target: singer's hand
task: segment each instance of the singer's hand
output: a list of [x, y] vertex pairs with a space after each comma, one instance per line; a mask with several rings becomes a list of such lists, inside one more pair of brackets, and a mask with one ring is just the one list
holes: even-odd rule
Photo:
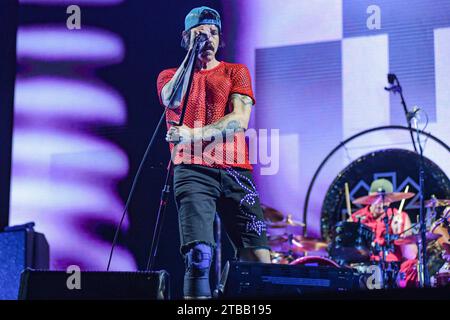
[[196, 37], [200, 34], [200, 30], [196, 29], [198, 28], [193, 28], [192, 30], [191, 28], [190, 38], [189, 49], [192, 49], [195, 43], [195, 41]]
[[203, 26], [198, 26], [200, 27], [192, 28], [191, 31], [190, 36], [190, 40], [189, 49], [192, 49], [195, 43], [195, 40], [201, 33], [206, 35], [209, 39], [210, 34], [209, 33]]
[[181, 125], [183, 126], [172, 126], [167, 132], [166, 137], [166, 141], [169, 142], [177, 144], [178, 143], [188, 143], [193, 140], [192, 139], [193, 135], [193, 130], [185, 125]]

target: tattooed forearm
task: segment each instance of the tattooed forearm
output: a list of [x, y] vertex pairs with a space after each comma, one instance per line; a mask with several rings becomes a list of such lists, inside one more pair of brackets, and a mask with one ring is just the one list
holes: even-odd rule
[[238, 100], [238, 101], [246, 106], [252, 106], [253, 102], [251, 98], [248, 96], [240, 94], [232, 94], [231, 97], [231, 101], [232, 103], [236, 101], [234, 100]]
[[241, 125], [238, 120], [231, 120], [227, 123], [226, 128], [227, 131], [232, 131], [234, 132], [243, 130], [242, 126]]
[[230, 98], [230, 102], [232, 105], [233, 112], [226, 115], [214, 123], [198, 129], [194, 129], [194, 140], [209, 140], [214, 137], [220, 136], [224, 138], [233, 135], [238, 132], [246, 130], [250, 116], [250, 108], [253, 103], [252, 99], [247, 96], [239, 94], [232, 94]]
[[244, 131], [245, 129], [241, 124], [239, 120], [235, 114], [232, 113], [225, 116], [218, 121], [210, 125], [201, 128], [201, 134], [196, 136], [204, 140], [209, 140], [214, 137], [220, 136], [225, 137], [228, 135], [232, 135], [239, 131]]

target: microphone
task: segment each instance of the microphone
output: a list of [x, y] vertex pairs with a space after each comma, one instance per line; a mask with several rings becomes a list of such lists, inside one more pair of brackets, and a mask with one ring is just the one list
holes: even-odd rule
[[200, 51], [201, 50], [202, 50], [207, 41], [209, 37], [208, 34], [203, 33], [199, 33], [195, 38], [194, 41], [194, 45], [193, 47]]
[[203, 33], [199, 33], [196, 37], [195, 40], [197, 43], [206, 42], [204, 41], [208, 40], [209, 36], [207, 34]]
[[[383, 88], [387, 91], [393, 91], [394, 93], [399, 92], [401, 92], [401, 88], [398, 82], [397, 78], [395, 74], [389, 73], [387, 76], [388, 83], [391, 85], [389, 87], [385, 87]], [[394, 84], [394, 82], [397, 82], [397, 84]]]
[[392, 85], [397, 78], [395, 74], [389, 73], [387, 76], [389, 84], [391, 84]]

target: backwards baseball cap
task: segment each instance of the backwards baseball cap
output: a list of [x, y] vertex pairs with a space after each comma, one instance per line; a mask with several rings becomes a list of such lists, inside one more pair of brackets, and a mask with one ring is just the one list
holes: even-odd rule
[[199, 25], [205, 24], [209, 24], [216, 25], [221, 31], [221, 19], [219, 13], [215, 10], [205, 6], [201, 6], [203, 7], [198, 7], [191, 10], [187, 15], [185, 19], [185, 27], [184, 31], [188, 31], [190, 29]]
[[391, 182], [389, 180], [385, 179], [377, 179], [372, 182], [369, 193], [375, 193], [380, 192], [380, 190], [384, 191], [385, 193], [389, 193], [393, 192], [393, 186]]

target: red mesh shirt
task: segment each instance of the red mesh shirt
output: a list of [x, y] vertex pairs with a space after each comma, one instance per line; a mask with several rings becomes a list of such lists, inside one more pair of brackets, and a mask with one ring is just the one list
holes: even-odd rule
[[[251, 85], [250, 73], [245, 65], [222, 62], [211, 70], [198, 70], [194, 72], [192, 84], [183, 124], [193, 129], [195, 121], [197, 125], [204, 126], [209, 125], [217, 121], [227, 114], [231, 112], [228, 101], [232, 93], [237, 93], [249, 96], [255, 102]], [[231, 166], [252, 170], [248, 155], [248, 149], [246, 144], [244, 132], [237, 132], [232, 138], [223, 139], [223, 143], [219, 140], [214, 143], [208, 142], [188, 146], [178, 145], [177, 150], [177, 155], [173, 158], [174, 164], [187, 163], [198, 164], [206, 166], [223, 168]], [[157, 81], [157, 88], [160, 102], [162, 105], [161, 93], [162, 89], [174, 76], [176, 68], [163, 70], [159, 75]], [[173, 121], [178, 122], [181, 114], [181, 106], [178, 109], [166, 109], [166, 121]], [[170, 150], [172, 154], [174, 145], [170, 142]], [[171, 125], [167, 122], [168, 130]]]

